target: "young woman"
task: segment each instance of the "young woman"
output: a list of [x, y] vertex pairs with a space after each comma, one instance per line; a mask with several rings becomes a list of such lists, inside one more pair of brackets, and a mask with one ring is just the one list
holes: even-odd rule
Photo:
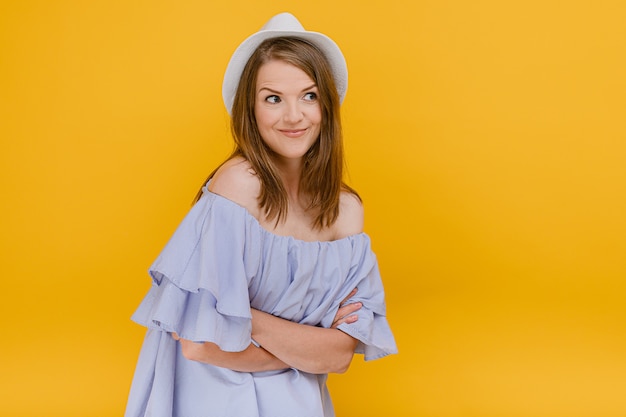
[[323, 34], [306, 31], [292, 15], [284, 13], [276, 16], [237, 48], [226, 71], [223, 89], [224, 102], [231, 115], [235, 149], [232, 155], [210, 175], [196, 202], [150, 269], [153, 285], [132, 319], [148, 328], [131, 389], [125, 416], [238, 417], [300, 417], [335, 416], [326, 386], [326, 374], [346, 372], [355, 352], [364, 354], [367, 361], [396, 352], [395, 342], [386, 320], [383, 288], [368, 236], [363, 233], [363, 209], [358, 195], [342, 181], [343, 155], [339, 108], [347, 87], [347, 72], [344, 58], [335, 43]]

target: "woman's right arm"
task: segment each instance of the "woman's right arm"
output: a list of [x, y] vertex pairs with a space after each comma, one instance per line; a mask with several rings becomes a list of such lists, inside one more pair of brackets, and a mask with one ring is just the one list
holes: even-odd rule
[[[256, 372], [285, 369], [291, 367], [266, 350], [251, 343], [244, 351], [238, 352], [227, 352], [220, 349], [216, 344], [209, 342], [198, 343], [188, 340], [179, 338], [177, 334], [173, 332], [172, 337], [181, 343], [182, 352], [183, 356], [187, 359], [242, 372]], [[354, 323], [359, 317], [353, 314], [360, 308], [360, 304], [356, 303], [346, 304], [347, 300], [357, 293], [355, 288], [341, 303], [339, 308], [334, 318], [331, 328], [335, 328], [343, 323]]]
[[227, 352], [220, 349], [216, 344], [209, 342], [198, 343], [184, 339], [180, 339], [175, 333], [171, 336], [180, 342], [183, 356], [187, 359], [225, 368], [241, 372], [256, 372], [285, 369], [290, 367], [289, 366], [264, 349], [251, 344], [245, 350], [238, 352]]

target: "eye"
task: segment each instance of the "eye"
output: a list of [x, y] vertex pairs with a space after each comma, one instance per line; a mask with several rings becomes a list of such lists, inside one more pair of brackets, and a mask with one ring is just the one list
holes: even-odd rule
[[265, 101], [271, 104], [276, 104], [280, 102], [282, 100], [276, 95], [271, 95], [267, 97], [266, 96]]
[[313, 92], [309, 92], [305, 94], [303, 98], [306, 101], [316, 101], [317, 99], [317, 94]]

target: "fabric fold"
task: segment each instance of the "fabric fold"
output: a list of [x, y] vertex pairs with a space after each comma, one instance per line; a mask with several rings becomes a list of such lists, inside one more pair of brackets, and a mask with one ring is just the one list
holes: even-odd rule
[[[344, 292], [349, 294], [353, 288], [357, 288], [357, 293], [349, 299], [346, 303], [362, 302], [362, 307], [355, 313], [359, 319], [353, 323], [343, 323], [336, 328], [359, 340], [355, 353], [363, 354], [366, 361], [377, 359], [398, 352], [392, 332], [386, 318], [386, 312], [385, 295], [376, 257], [371, 248], [371, 241], [366, 235], [364, 238], [354, 242], [349, 276], [347, 280], [347, 285], [344, 285]], [[327, 315], [327, 319], [333, 320], [335, 312], [331, 315]]]
[[215, 200], [220, 198], [214, 194], [207, 194], [191, 210], [179, 226], [149, 270], [153, 285], [133, 316], [133, 320], [149, 328], [178, 333], [180, 337], [198, 342], [204, 341], [216, 343], [224, 351], [242, 351], [250, 344], [251, 320], [248, 286], [248, 276], [254, 274], [254, 260], [260, 258], [245, 243], [246, 239], [259, 238], [242, 222], [243, 208], [239, 207], [240, 211], [223, 209]]

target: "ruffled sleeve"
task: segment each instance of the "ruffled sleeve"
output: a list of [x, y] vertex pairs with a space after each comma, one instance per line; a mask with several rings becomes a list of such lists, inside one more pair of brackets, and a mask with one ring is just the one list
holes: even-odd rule
[[[352, 324], [343, 323], [337, 328], [359, 340], [355, 353], [363, 354], [366, 361], [380, 358], [390, 354], [398, 353], [395, 340], [386, 318], [386, 307], [384, 290], [375, 254], [371, 250], [369, 237], [363, 234], [361, 239], [353, 241], [353, 248], [349, 276], [343, 291], [347, 294], [354, 288], [358, 288], [357, 293], [347, 303], [361, 302], [363, 306], [356, 313], [359, 319]], [[336, 314], [336, 308], [332, 311]]]
[[152, 287], [132, 317], [134, 321], [149, 328], [176, 333], [182, 338], [198, 342], [205, 341], [216, 343], [223, 351], [242, 351], [251, 343], [251, 319], [248, 289], [248, 281], [254, 275], [260, 259], [259, 248], [249, 243], [260, 241], [252, 235], [259, 232], [251, 224], [244, 208], [237, 206], [214, 194], [206, 192], [203, 196], [191, 209], [149, 270], [152, 280]]

